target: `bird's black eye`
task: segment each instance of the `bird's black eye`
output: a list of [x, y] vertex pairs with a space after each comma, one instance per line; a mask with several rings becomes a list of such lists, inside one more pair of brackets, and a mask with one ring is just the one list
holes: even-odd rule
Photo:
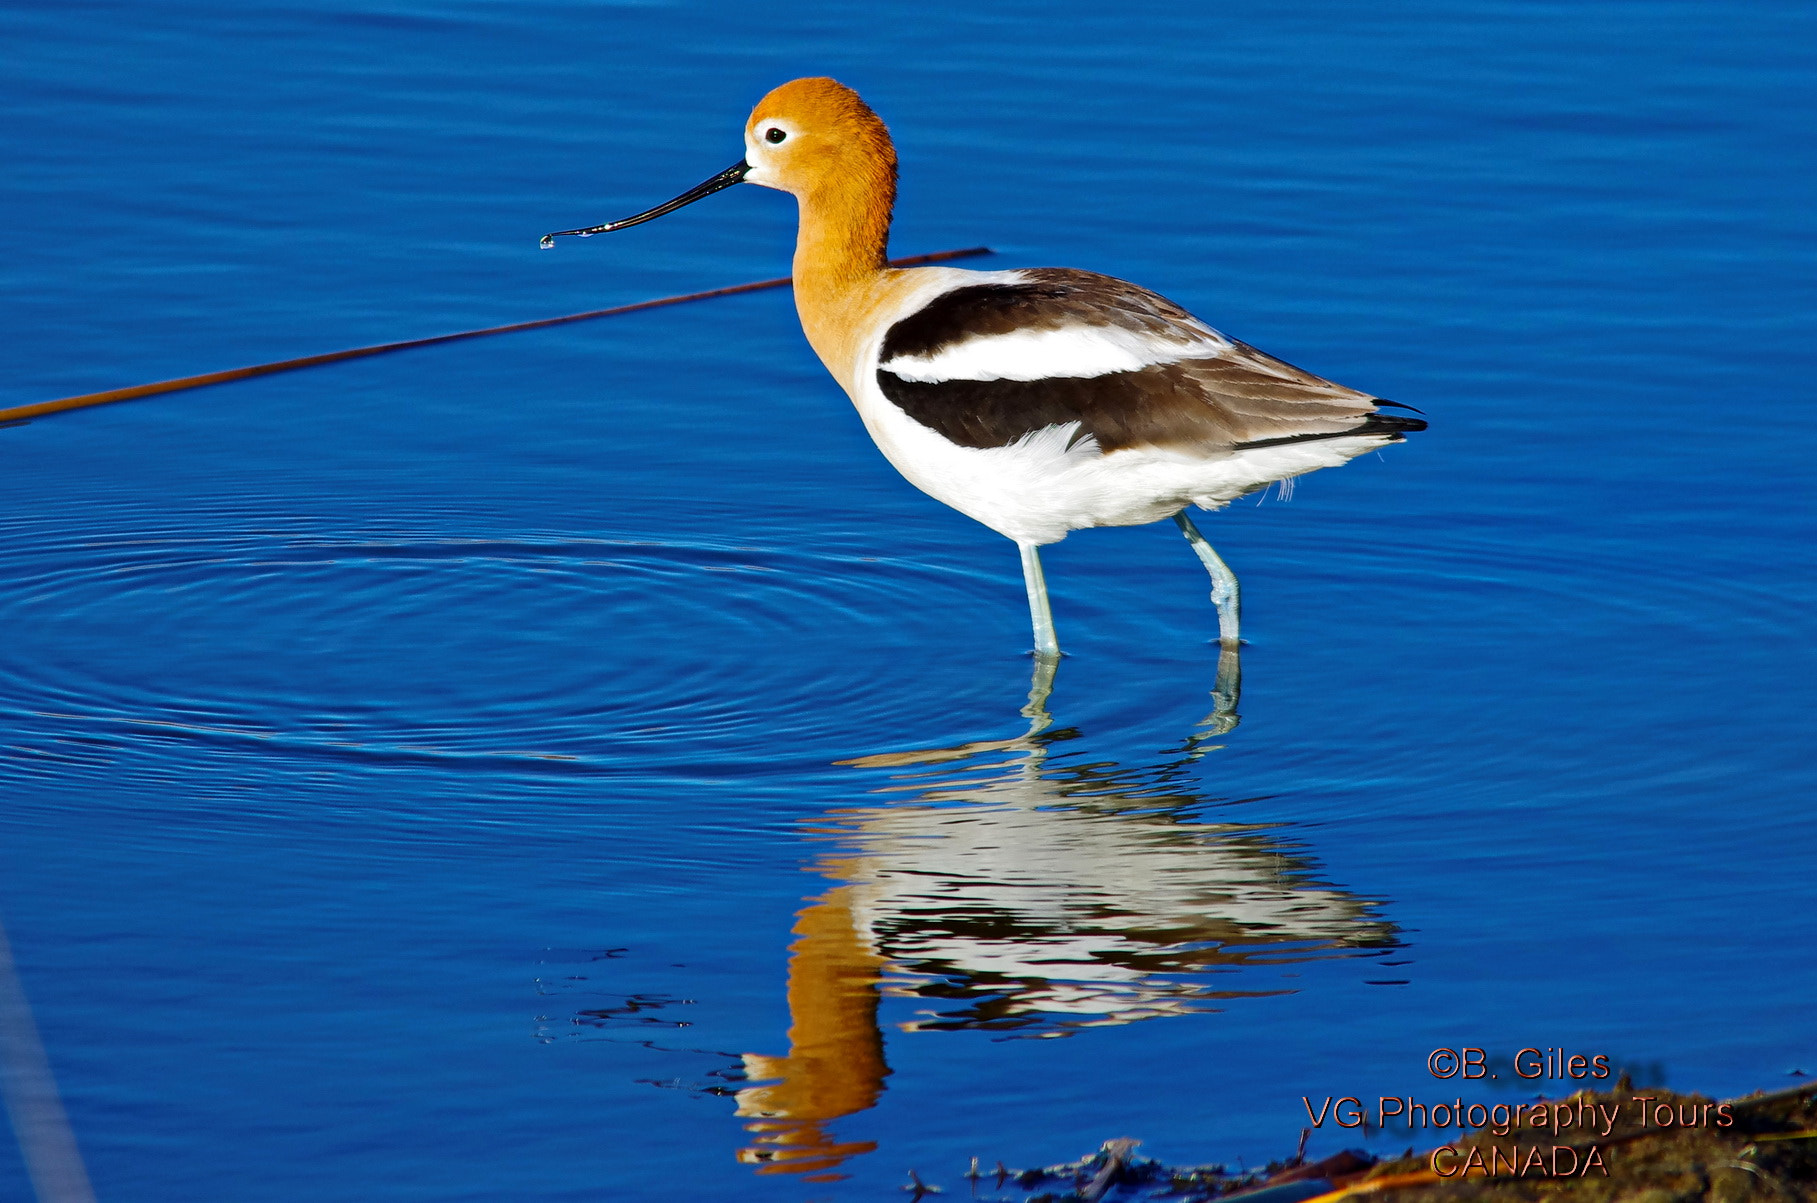
[[772, 144], [782, 143], [786, 138], [787, 134], [783, 129], [776, 127], [771, 127], [766, 131], [765, 136], [766, 141]]

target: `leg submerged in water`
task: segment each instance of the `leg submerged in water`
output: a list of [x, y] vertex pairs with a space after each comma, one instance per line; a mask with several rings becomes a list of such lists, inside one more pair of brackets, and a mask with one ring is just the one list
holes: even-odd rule
[[1059, 654], [1044, 577], [1036, 545], [1018, 543], [1033, 627], [1036, 656], [1041, 657], [1057, 657]]
[[1047, 708], [1052, 691], [1060, 659], [1057, 655], [1036, 657], [1034, 664], [1027, 701], [1019, 713], [1031, 722], [1023, 739], [1031, 738], [1052, 725], [1053, 720]]
[[1183, 510], [1175, 515], [1174, 520], [1211, 576], [1212, 584], [1210, 596], [1217, 610], [1221, 645], [1232, 648], [1239, 646], [1239, 597], [1237, 580], [1233, 572], [1205, 539]]
[[1240, 721], [1239, 709], [1241, 684], [1240, 651], [1235, 645], [1225, 644], [1220, 647], [1218, 667], [1213, 691], [1214, 709], [1201, 724], [1209, 735], [1223, 735], [1234, 729]]

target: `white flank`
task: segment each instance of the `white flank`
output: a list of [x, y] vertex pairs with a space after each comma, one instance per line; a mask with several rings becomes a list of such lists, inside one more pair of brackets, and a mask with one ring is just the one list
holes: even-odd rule
[[973, 337], [943, 348], [931, 356], [897, 356], [879, 366], [907, 382], [932, 383], [955, 380], [988, 381], [996, 380], [1031, 381], [1060, 377], [1091, 378], [1192, 358], [1207, 358], [1229, 350], [1229, 343], [1213, 330], [1181, 331], [1191, 337], [1174, 341], [1115, 326], [1082, 324], [1059, 329], [1023, 330], [1001, 335]]

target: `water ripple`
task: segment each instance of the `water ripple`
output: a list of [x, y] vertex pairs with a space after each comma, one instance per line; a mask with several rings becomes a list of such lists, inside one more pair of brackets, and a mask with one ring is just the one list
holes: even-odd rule
[[848, 638], [885, 642], [933, 635], [942, 618], [979, 605], [983, 578], [907, 561], [707, 541], [652, 541], [538, 532], [510, 538], [468, 536], [402, 522], [387, 531], [350, 530], [311, 520], [244, 525], [217, 519], [209, 526], [137, 524], [50, 537], [12, 538], [0, 559], [13, 586], [0, 600], [0, 619], [14, 635], [0, 655], [0, 690], [13, 717], [58, 728], [59, 744], [14, 750], [25, 758], [98, 759], [108, 747], [151, 739], [256, 744], [262, 754], [410, 761], [504, 761], [597, 769], [634, 754], [645, 764], [679, 738], [769, 743], [801, 739], [835, 716], [842, 726], [882, 703], [849, 657], [808, 654], [834, 629]]

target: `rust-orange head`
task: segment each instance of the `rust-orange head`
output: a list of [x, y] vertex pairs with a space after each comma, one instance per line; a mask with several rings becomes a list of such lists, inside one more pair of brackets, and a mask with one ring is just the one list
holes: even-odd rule
[[746, 158], [690, 190], [643, 213], [595, 227], [563, 231], [543, 236], [542, 245], [550, 248], [558, 235], [588, 236], [621, 229], [657, 218], [737, 183], [747, 181], [791, 193], [803, 202], [804, 220], [812, 210], [818, 231], [832, 234], [844, 253], [836, 256], [873, 267], [881, 261], [895, 195], [896, 155], [886, 126], [852, 89], [829, 78], [802, 78], [777, 87], [758, 103], [745, 127]]
[[897, 157], [886, 126], [852, 89], [829, 78], [800, 78], [770, 91], [755, 107], [745, 129], [747, 180], [805, 198], [832, 193], [864, 193], [868, 204], [888, 206], [894, 196]]

